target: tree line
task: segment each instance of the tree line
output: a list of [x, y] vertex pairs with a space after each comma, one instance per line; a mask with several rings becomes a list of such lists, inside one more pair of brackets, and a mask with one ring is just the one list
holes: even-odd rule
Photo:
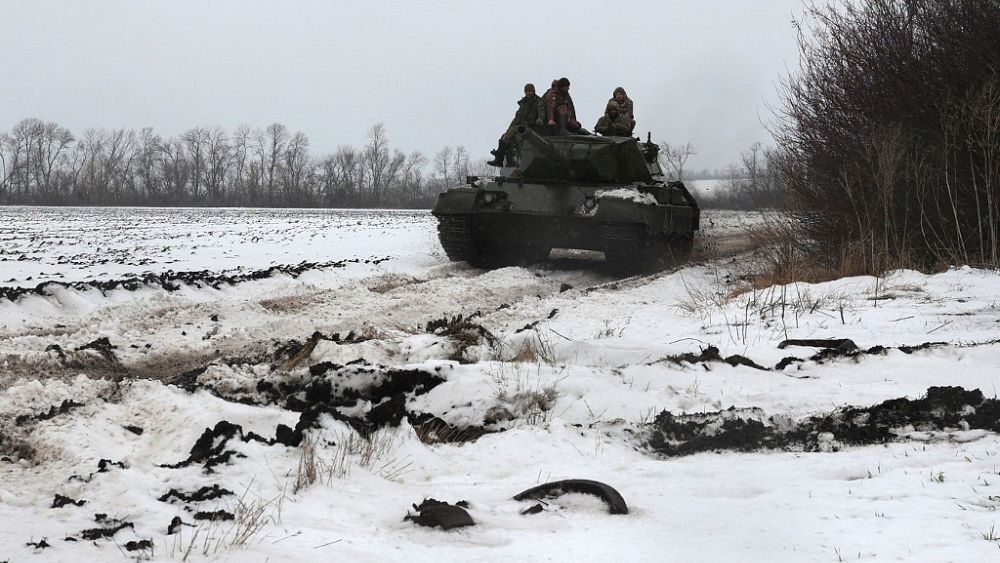
[[465, 147], [444, 147], [429, 159], [420, 150], [407, 154], [390, 146], [385, 125], [376, 123], [368, 131], [364, 146], [341, 145], [331, 155], [312, 154], [308, 137], [276, 122], [264, 128], [240, 127], [231, 132], [218, 127], [195, 127], [176, 137], [162, 136], [150, 128], [127, 130], [88, 129], [79, 137], [56, 123], [30, 118], [17, 123], [10, 132], [0, 132], [0, 204], [57, 205], [329, 207], [430, 207], [436, 194], [449, 185], [464, 182], [467, 175], [486, 174], [489, 169], [484, 160], [472, 161]]

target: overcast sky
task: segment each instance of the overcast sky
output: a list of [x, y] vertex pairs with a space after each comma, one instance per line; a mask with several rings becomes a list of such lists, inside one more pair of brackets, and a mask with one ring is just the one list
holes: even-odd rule
[[86, 128], [153, 127], [163, 134], [177, 134], [192, 126], [263, 126], [276, 121], [310, 136], [313, 152], [327, 153], [341, 144], [363, 144], [368, 126], [383, 121], [393, 147], [432, 154], [445, 145], [465, 145], [475, 157], [485, 156], [511, 118], [524, 82], [535, 82], [541, 94], [554, 77], [568, 76], [580, 121], [592, 128], [615, 86], [624, 86], [635, 103], [638, 132], [652, 131], [655, 140], [693, 143], [698, 153], [694, 167], [720, 167], [737, 160], [739, 152], [755, 142], [770, 139], [764, 128], [782, 76], [798, 64], [792, 20], [801, 12], [799, 0], [436, 1], [158, 1], [0, 0], [0, 130], [7, 131], [23, 117], [53, 120], [79, 134]]

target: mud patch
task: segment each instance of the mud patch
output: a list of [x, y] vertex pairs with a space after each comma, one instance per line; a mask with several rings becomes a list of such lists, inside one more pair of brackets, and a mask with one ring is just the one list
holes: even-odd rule
[[850, 339], [799, 339], [797, 340], [787, 340], [779, 343], [778, 348], [783, 349], [794, 346], [820, 348], [820, 351], [806, 358], [788, 356], [779, 361], [773, 368], [769, 368], [741, 355], [722, 357], [718, 348], [710, 345], [699, 353], [687, 353], [665, 357], [653, 363], [668, 362], [676, 365], [691, 364], [700, 364], [708, 370], [708, 364], [717, 363], [724, 363], [734, 367], [742, 365], [763, 371], [782, 371], [790, 365], [808, 362], [822, 364], [835, 359], [857, 359], [866, 355], [885, 355], [891, 350], [897, 350], [909, 355], [919, 351], [948, 346], [951, 344], [943, 342], [930, 342], [912, 346], [905, 345], [896, 347], [875, 346], [867, 349], [861, 349]]
[[816, 339], [791, 339], [779, 343], [778, 348], [783, 349], [794, 346], [821, 348], [820, 351], [805, 359], [791, 356], [782, 359], [775, 367], [775, 371], [781, 371], [790, 365], [807, 361], [822, 364], [832, 360], [841, 358], [856, 359], [866, 355], [885, 355], [891, 350], [897, 350], [908, 355], [919, 351], [948, 346], [947, 342], [928, 342], [913, 346], [906, 345], [895, 347], [874, 346], [865, 350], [860, 348], [851, 339], [832, 339], [828, 340]]
[[1000, 432], [1000, 400], [985, 398], [980, 390], [966, 390], [960, 387], [931, 387], [923, 398], [915, 400], [902, 398], [889, 400], [870, 407], [845, 407], [824, 415], [810, 417], [797, 421], [781, 415], [768, 416], [760, 409], [730, 409], [713, 413], [686, 415], [675, 415], [667, 411], [661, 412], [649, 426], [644, 444], [653, 451], [663, 456], [679, 456], [708, 451], [755, 451], [765, 449], [777, 449], [795, 451], [835, 451], [844, 445], [857, 446], [885, 443], [902, 439], [914, 432], [949, 432], [976, 429]]
[[371, 264], [376, 265], [388, 260], [388, 257], [367, 259], [351, 259], [322, 262], [305, 262], [289, 265], [278, 265], [263, 269], [242, 273], [219, 274], [208, 270], [178, 272], [150, 273], [143, 275], [111, 280], [71, 282], [50, 281], [33, 287], [0, 287], [0, 298], [15, 302], [26, 295], [51, 296], [57, 289], [70, 289], [79, 291], [98, 290], [103, 294], [108, 291], [119, 290], [133, 291], [146, 287], [157, 287], [169, 291], [176, 291], [183, 285], [195, 287], [210, 287], [216, 289], [249, 281], [266, 279], [279, 275], [284, 275], [295, 278], [310, 270], [342, 268], [350, 264]]

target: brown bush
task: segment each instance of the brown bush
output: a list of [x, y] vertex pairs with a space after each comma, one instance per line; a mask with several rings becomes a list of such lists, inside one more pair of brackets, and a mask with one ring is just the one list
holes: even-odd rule
[[809, 255], [830, 269], [878, 273], [894, 267], [932, 268], [960, 263], [997, 265], [1000, 261], [1000, 39], [1000, 4], [994, 0], [858, 0], [829, 7], [810, 6], [800, 35], [801, 69], [787, 83], [776, 136], [783, 153], [774, 162], [788, 193], [786, 206], [794, 220], [796, 238]]

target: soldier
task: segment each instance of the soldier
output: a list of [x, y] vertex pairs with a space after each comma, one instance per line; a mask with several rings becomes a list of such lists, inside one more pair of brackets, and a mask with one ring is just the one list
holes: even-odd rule
[[609, 103], [615, 102], [619, 107], [619, 112], [623, 119], [629, 123], [629, 129], [627, 133], [630, 137], [635, 126], [634, 111], [634, 106], [633, 101], [628, 97], [624, 88], [619, 86], [614, 89], [612, 98], [609, 99]]
[[503, 166], [508, 150], [514, 139], [514, 135], [520, 126], [543, 125], [545, 112], [543, 99], [537, 95], [534, 84], [529, 83], [524, 86], [524, 97], [517, 102], [519, 107], [509, 127], [502, 135], [499, 140], [497, 149], [490, 151], [494, 158], [486, 164], [493, 166]]
[[606, 136], [630, 136], [632, 131], [632, 123], [619, 111], [619, 104], [613, 101], [609, 101], [606, 107], [605, 115], [600, 118], [595, 126], [595, 131], [600, 134]]
[[557, 80], [555, 88], [546, 93], [545, 101], [548, 119], [547, 124], [551, 126], [559, 125], [559, 134], [582, 132], [580, 124], [576, 118], [575, 109], [572, 98], [569, 93], [570, 81], [564, 77]]

